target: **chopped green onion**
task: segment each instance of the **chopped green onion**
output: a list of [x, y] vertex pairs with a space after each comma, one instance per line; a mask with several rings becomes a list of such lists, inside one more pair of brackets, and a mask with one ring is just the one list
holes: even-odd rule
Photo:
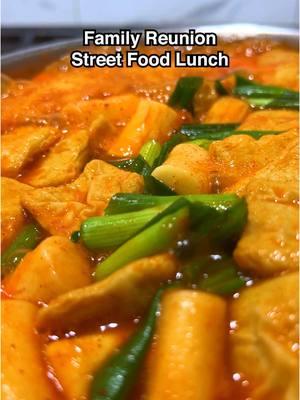
[[197, 195], [175, 196], [166, 197], [162, 196], [130, 195], [120, 194], [112, 198], [109, 211], [113, 213], [122, 212], [126, 210], [129, 214], [135, 210], [146, 209], [149, 207], [169, 206], [179, 199], [184, 199], [188, 201], [191, 215], [191, 229], [197, 232], [201, 236], [208, 236], [216, 242], [222, 243], [226, 245], [236, 242], [243, 230], [247, 220], [247, 206], [245, 200], [233, 194], [209, 195]]
[[160, 154], [161, 148], [160, 144], [156, 141], [154, 140], [150, 140], [142, 146], [142, 148], [140, 152], [140, 156], [145, 160], [150, 167], [153, 167], [155, 161], [158, 157]]
[[247, 86], [253, 85], [257, 85], [254, 81], [244, 77], [238, 74], [235, 74], [236, 85], [237, 87], [242, 86], [248, 85]]
[[207, 150], [208, 150], [209, 147], [212, 142], [212, 140], [204, 139], [198, 139], [191, 141], [188, 143], [198, 145], [198, 146], [203, 148]]
[[[185, 202], [180, 201], [180, 205], [178, 202], [178, 210], [170, 214], [165, 215], [165, 210], [162, 218], [154, 224], [150, 226], [126, 242], [101, 263], [97, 264], [95, 276], [98, 281], [106, 277], [125, 265], [140, 258], [150, 256], [166, 250], [173, 246], [180, 236], [185, 230], [187, 226], [189, 218], [189, 208]], [[172, 211], [174, 211], [175, 204], [172, 204]]]
[[280, 108], [294, 109], [298, 110], [299, 108], [299, 99], [292, 99], [282, 98], [284, 99], [278, 98], [274, 99], [266, 98], [268, 99], [258, 98], [249, 98], [247, 100], [251, 106], [256, 107], [266, 108], [273, 109], [282, 109]]
[[290, 99], [295, 99], [299, 98], [299, 93], [295, 91], [279, 87], [262, 85], [254, 84], [247, 85], [237, 86], [233, 89], [233, 94], [243, 97], [266, 98], [271, 98], [273, 99], [278, 98], [285, 99], [283, 98]]
[[110, 163], [111, 164], [118, 168], [126, 170], [130, 170], [131, 167], [135, 160], [136, 159], [126, 159], [124, 160], [115, 160], [109, 161]]
[[145, 193], [163, 195], [171, 195], [175, 193], [167, 186], [150, 175], [156, 165], [156, 160], [160, 157], [161, 151], [161, 147], [159, 143], [154, 140], [152, 140], [143, 145], [139, 155], [134, 159], [120, 161], [114, 164], [116, 166], [127, 170], [133, 172], [137, 173], [143, 176], [144, 180], [144, 189]]
[[265, 107], [270, 103], [274, 101], [273, 98], [256, 98], [252, 97], [247, 99], [248, 103], [253, 107], [260, 107], [264, 108]]
[[220, 295], [232, 295], [240, 289], [246, 284], [247, 280], [238, 272], [237, 267], [233, 259], [224, 254], [212, 254], [208, 256], [199, 256], [191, 262], [186, 265], [182, 273], [182, 284]]
[[[167, 207], [166, 210], [171, 210], [171, 204], [180, 200], [188, 201], [191, 215], [191, 227], [202, 235], [209, 235], [216, 240], [222, 242], [226, 239], [229, 241], [236, 240], [239, 236], [243, 229], [247, 219], [247, 208], [245, 200], [231, 194], [209, 195], [197, 195], [175, 196], [166, 197], [164, 196], [153, 196], [126, 194], [114, 195], [111, 200], [109, 212], [113, 213], [127, 211], [129, 216], [134, 213], [134, 210], [146, 209], [151, 207]], [[161, 212], [158, 216], [159, 218], [162, 214]], [[122, 214], [118, 214], [122, 219]]]
[[263, 85], [243, 79], [242, 81], [241, 77], [237, 77], [237, 82], [236, 86], [233, 90], [233, 94], [240, 97], [245, 98], [251, 106], [255, 107], [266, 108], [282, 108], [299, 109], [299, 92], [293, 90], [287, 89], [280, 87], [268, 85]]
[[170, 196], [175, 194], [175, 192], [170, 188], [162, 182], [161, 182], [154, 177], [150, 175], [151, 176], [144, 176], [144, 191], [146, 194], [157, 195], [161, 195]]
[[170, 203], [167, 204], [158, 214], [154, 215], [152, 219], [147, 222], [146, 225], [143, 226], [140, 231], [142, 231], [148, 228], [156, 223], [166, 216], [175, 212], [179, 209], [186, 206], [190, 206], [190, 204], [188, 200], [184, 198], [177, 198], [179, 199], [174, 199], [174, 201]]
[[71, 235], [70, 240], [71, 238], [71, 241], [75, 243], [79, 242], [80, 238], [80, 231], [74, 231]]
[[238, 124], [190, 124], [186, 125], [182, 125], [179, 130], [179, 134], [186, 136], [188, 140], [203, 139], [215, 140], [215, 137], [220, 137], [224, 136], [229, 135], [238, 127]]
[[233, 132], [233, 135], [246, 135], [250, 136], [255, 139], [258, 139], [262, 137], [262, 136], [271, 135], [277, 135], [284, 132], [285, 131], [279, 130], [281, 131], [273, 131], [269, 130], [261, 131], [257, 130], [259, 131], [240, 130], [239, 132], [238, 130]]
[[83, 242], [86, 247], [91, 250], [105, 250], [119, 246], [125, 242], [140, 230], [144, 226], [158, 214], [162, 211], [162, 207], [157, 207], [153, 208], [148, 208], [144, 210], [114, 215], [110, 215], [91, 217], [87, 219], [81, 224], [80, 235]]
[[201, 126], [205, 124], [194, 125], [188, 126], [190, 125], [185, 125], [180, 128], [180, 132], [189, 137], [192, 138], [196, 137], [196, 140], [205, 140], [209, 141], [207, 145], [209, 146], [209, 142], [213, 141], [222, 140], [230, 136], [236, 135], [240, 135], [242, 134], [251, 136], [256, 139], [260, 138], [261, 136], [268, 135], [274, 135], [284, 132], [282, 131], [262, 131], [264, 130], [256, 131], [248, 131], [250, 130], [241, 131], [232, 129], [228, 129], [224, 127], [223, 129], [216, 124], [216, 128], [215, 131], [210, 128], [207, 130]]
[[203, 290], [221, 295], [229, 295], [233, 294], [246, 285], [246, 280], [236, 272], [236, 271], [233, 267], [232, 269], [228, 268], [228, 269], [218, 273], [214, 276], [210, 276], [202, 281], [199, 285], [199, 288]]
[[187, 109], [188, 111], [193, 112], [193, 100], [196, 93], [201, 86], [203, 82], [203, 78], [199, 77], [185, 77], [179, 79], [175, 88], [169, 100], [168, 104], [173, 107], [177, 107]]
[[142, 325], [138, 327], [137, 331], [118, 352], [114, 353], [106, 362], [106, 363], [97, 370], [92, 381], [90, 395], [91, 400], [119, 400], [128, 398], [128, 394], [136, 381], [139, 369], [143, 362], [152, 340], [155, 329], [157, 317], [160, 307], [161, 296], [164, 289], [162, 288], [157, 293], [152, 301], [149, 311]]
[[144, 144], [139, 154], [130, 166], [130, 171], [138, 173], [144, 176], [150, 176], [153, 169], [153, 165], [155, 161], [158, 157], [160, 153], [161, 147], [159, 143], [154, 140], [151, 140]]
[[30, 250], [34, 249], [41, 240], [43, 236], [40, 228], [34, 223], [30, 223], [24, 227], [22, 231], [17, 235], [15, 239], [10, 245], [3, 253], [1, 256], [1, 264], [2, 276], [12, 271], [18, 264], [26, 254]]
[[200, 202], [213, 207], [230, 206], [240, 198], [237, 195], [228, 193], [224, 194], [202, 194], [174, 196], [158, 196], [138, 194], [122, 193], [113, 195], [105, 211], [105, 215], [109, 215], [135, 211], [147, 208], [161, 206], [171, 203], [180, 198], [186, 198], [190, 203]]
[[156, 161], [159, 158], [161, 150], [161, 146], [156, 141], [152, 140], [152, 141], [146, 143], [142, 148], [140, 153], [135, 162], [132, 169], [135, 172], [139, 173], [143, 176], [144, 180], [144, 192], [149, 194], [156, 195], [170, 195], [175, 194], [168, 186], [161, 182], [151, 175], [152, 172], [155, 167]]
[[[250, 80], [249, 79], [242, 76], [237, 73], [231, 73], [225, 77], [225, 79], [231, 76], [235, 78], [235, 80], [236, 86], [247, 85], [255, 84]], [[219, 79], [215, 81], [215, 89], [217, 92], [219, 94], [223, 96], [226, 95], [230, 95], [230, 91], [227, 90], [223, 83], [224, 77], [223, 79]]]
[[[231, 244], [238, 239], [245, 225], [247, 218], [247, 208], [245, 200], [235, 195], [215, 195], [214, 199], [209, 195], [190, 195], [188, 196], [173, 196], [169, 198], [160, 198], [159, 200], [167, 199], [167, 202], [163, 203], [166, 207], [158, 214], [144, 224], [134, 235], [103, 262], [97, 265], [96, 270], [96, 279], [102, 279], [114, 272], [123, 266], [137, 259], [155, 254], [167, 250], [185, 233], [188, 222], [191, 226], [191, 230], [195, 232], [199, 235], [199, 243], [201, 243], [203, 236], [209, 238], [219, 244]], [[194, 200], [199, 197], [206, 198], [208, 204]], [[118, 215], [109, 218], [120, 217]], [[151, 196], [147, 196], [150, 201]], [[156, 201], [156, 196], [152, 196]], [[220, 201], [215, 201], [217, 197]], [[191, 198], [195, 202], [190, 202]], [[168, 202], [172, 199], [171, 203]]]
[[132, 164], [130, 165], [129, 169], [132, 173], [133, 172], [137, 173], [143, 176], [147, 176], [151, 174], [152, 170], [152, 169], [150, 166], [144, 159], [141, 155], [138, 155], [134, 160]]
[[218, 94], [223, 95], [227, 95], [229, 94], [227, 90], [222, 83], [221, 80], [216, 80], [215, 83], [215, 90], [216, 90]]
[[159, 155], [161, 150], [161, 146], [158, 142], [154, 140], [150, 140], [142, 146], [139, 155], [135, 159], [131, 159], [112, 161], [110, 163], [119, 168], [127, 170], [138, 173], [142, 175], [151, 175], [152, 169], [154, 162]]
[[153, 166], [153, 170], [154, 169], [164, 163], [172, 149], [177, 145], [183, 142], [186, 139], [181, 135], [176, 134], [171, 136], [169, 140], [167, 141], [162, 145], [160, 153]]
[[200, 202], [195, 202], [191, 204], [192, 228], [203, 236], [208, 236], [217, 243], [231, 244], [238, 240], [244, 228], [247, 221], [247, 205], [245, 200], [238, 197], [229, 204], [223, 205], [221, 204], [217, 207], [211, 207]]
[[296, 99], [285, 99], [277, 98], [270, 103], [266, 104], [265, 107], [265, 108], [276, 109], [281, 108], [285, 108], [299, 110], [299, 97]]
[[238, 198], [231, 206], [226, 209], [222, 210], [218, 224], [216, 224], [216, 228], [213, 233], [213, 236], [216, 241], [235, 242], [238, 240], [245, 227], [247, 220], [248, 214], [248, 210], [246, 200], [243, 198]]

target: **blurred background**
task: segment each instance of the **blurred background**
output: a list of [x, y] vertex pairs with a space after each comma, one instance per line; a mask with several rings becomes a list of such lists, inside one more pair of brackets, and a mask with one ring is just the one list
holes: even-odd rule
[[93, 27], [99, 30], [115, 30], [119, 28], [170, 27], [183, 27], [201, 25], [227, 23], [254, 23], [284, 27], [298, 28], [298, 0], [176, 0], [111, 0], [107, 1], [95, 0], [1, 0], [2, 24], [2, 52], [5, 53], [32, 45], [55, 40], [73, 37], [81, 37], [81, 31], [83, 27]]

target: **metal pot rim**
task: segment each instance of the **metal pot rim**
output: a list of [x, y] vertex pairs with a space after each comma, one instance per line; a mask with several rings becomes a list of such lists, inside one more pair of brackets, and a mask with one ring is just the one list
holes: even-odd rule
[[[293, 46], [298, 46], [298, 39], [299, 33], [297, 29], [255, 24], [237, 23], [239, 24], [228, 24], [195, 26], [191, 26], [183, 28], [175, 28], [158, 29], [163, 32], [183, 32], [192, 29], [203, 32], [214, 32], [221, 38], [225, 40], [230, 39], [235, 40], [254, 37], [266, 37], [272, 39], [284, 41]], [[62, 55], [68, 50], [77, 46], [81, 46], [82, 42], [81, 38], [62, 40], [35, 46], [12, 52], [6, 55], [2, 56], [2, 72], [10, 74], [10, 70], [22, 71], [22, 67], [26, 68], [26, 65], [31, 63], [34, 67], [34, 62], [38, 62], [44, 58], [40, 65], [44, 66]], [[136, 29], [137, 32], [143, 29]]]

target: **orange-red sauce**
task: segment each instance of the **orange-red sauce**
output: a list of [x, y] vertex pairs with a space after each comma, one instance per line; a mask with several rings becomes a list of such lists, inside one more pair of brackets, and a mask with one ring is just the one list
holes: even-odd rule
[[[165, 103], [168, 99], [179, 78], [183, 76], [199, 75], [209, 79], [217, 79], [233, 71], [242, 70], [248, 75], [264, 83], [272, 72], [274, 67], [270, 64], [258, 65], [258, 55], [269, 51], [274, 48], [281, 48], [281, 44], [261, 39], [253, 39], [236, 42], [228, 42], [219, 46], [230, 56], [231, 62], [230, 68], [159, 68], [155, 69], [134, 67], [130, 68], [77, 69], [70, 66], [68, 55], [62, 58], [45, 69], [29, 81], [14, 83], [3, 97], [2, 116], [2, 131], [4, 135], [17, 126], [32, 123], [41, 125], [48, 124], [58, 126], [65, 132], [74, 126], [78, 126], [78, 122], [70, 116], [65, 117], [61, 115], [62, 110], [66, 105], [92, 99], [103, 99], [116, 95], [131, 93]], [[227, 380], [215, 383], [224, 385], [224, 394], [218, 400], [244, 400], [249, 399], [248, 394], [251, 384], [246, 377], [239, 376], [238, 372], [231, 371], [227, 362]], [[84, 333], [117, 329], [124, 338], [137, 327], [135, 322], [129, 320], [124, 326], [108, 327], [98, 327], [97, 321], [93, 321], [82, 329], [71, 333], [62, 333], [52, 332], [41, 336], [45, 344], [62, 336], [69, 337]], [[143, 400], [144, 379], [155, 344], [154, 343], [131, 398], [133, 400]], [[202, 115], [193, 118], [187, 111], [180, 111], [177, 116], [180, 122], [191, 122], [196, 119], [201, 121]], [[57, 389], [59, 400], [62, 389], [55, 377], [54, 371], [48, 365], [48, 376], [54, 384]], [[38, 160], [34, 160], [26, 169], [25, 174], [30, 174]], [[114, 122], [116, 128], [124, 126], [128, 121], [118, 120]], [[190, 48], [186, 52], [203, 52], [203, 48], [198, 49]], [[142, 52], [149, 53], [155, 51], [150, 48], [144, 48]], [[155, 52], [162, 52], [167, 48], [156, 48]], [[228, 335], [232, 330], [228, 319]], [[103, 49], [93, 49], [94, 53]], [[80, 124], [85, 125], [85, 121], [81, 120]], [[3, 291], [4, 297], [9, 296]]]

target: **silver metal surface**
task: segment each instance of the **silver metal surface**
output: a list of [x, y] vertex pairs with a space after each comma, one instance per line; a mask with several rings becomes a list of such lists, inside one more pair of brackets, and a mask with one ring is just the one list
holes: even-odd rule
[[[14, 78], [28, 78], [35, 74], [48, 64], [61, 56], [69, 50], [81, 46], [82, 38], [67, 40], [33, 47], [2, 56], [2, 72]], [[228, 40], [243, 39], [249, 37], [263, 37], [276, 40], [280, 40], [293, 47], [298, 48], [299, 42], [299, 33], [297, 29], [281, 28], [270, 26], [251, 24], [226, 24], [222, 25], [210, 25], [175, 29], [177, 28], [160, 29], [161, 32], [182, 32], [191, 29], [203, 32], [213, 32], [217, 34], [219, 39]]]

